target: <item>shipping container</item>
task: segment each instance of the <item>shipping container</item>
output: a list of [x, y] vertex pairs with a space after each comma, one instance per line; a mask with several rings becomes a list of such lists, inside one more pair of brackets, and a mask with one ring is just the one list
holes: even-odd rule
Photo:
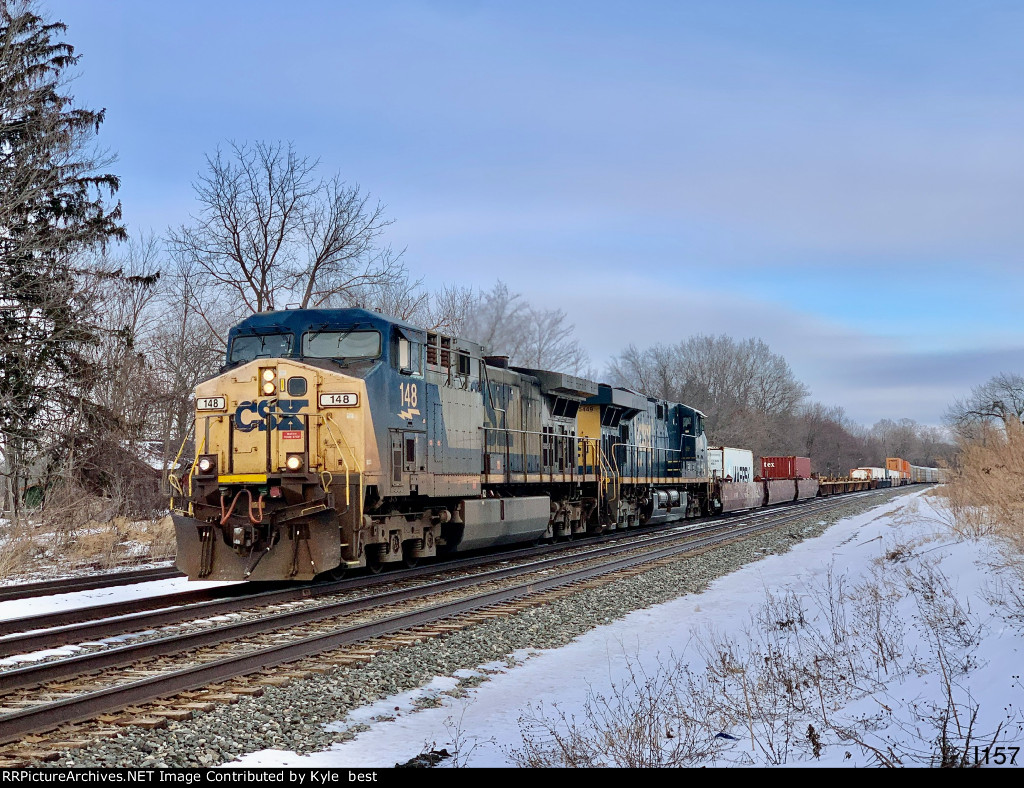
[[761, 476], [766, 479], [788, 479], [811, 478], [811, 465], [810, 458], [804, 457], [786, 456], [788, 457], [761, 457]]
[[940, 481], [940, 469], [932, 467], [925, 467], [910, 465], [911, 481], [918, 483], [933, 483]]
[[750, 450], [725, 447], [708, 447], [708, 464], [709, 474], [716, 478], [739, 482], [749, 482], [754, 480], [754, 471], [753, 454]]

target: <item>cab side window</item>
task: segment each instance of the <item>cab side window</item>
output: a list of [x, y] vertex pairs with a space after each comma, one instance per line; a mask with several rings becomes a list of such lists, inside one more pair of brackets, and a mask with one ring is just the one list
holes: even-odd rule
[[408, 374], [418, 375], [422, 375], [422, 346], [420, 343], [412, 342], [405, 337], [400, 335], [398, 338], [397, 369]]

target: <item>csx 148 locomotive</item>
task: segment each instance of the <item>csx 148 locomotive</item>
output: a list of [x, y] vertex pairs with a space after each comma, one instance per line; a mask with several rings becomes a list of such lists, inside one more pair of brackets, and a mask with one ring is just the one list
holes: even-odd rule
[[699, 410], [557, 372], [510, 367], [505, 358], [484, 356], [482, 347], [360, 309], [279, 311], [252, 315], [230, 331], [223, 372], [196, 387], [195, 456], [171, 505], [177, 540], [177, 565], [193, 579], [305, 580], [366, 565], [375, 570], [390, 562], [412, 563], [439, 554], [693, 516], [713, 510], [713, 482], [708, 476], [703, 416]]

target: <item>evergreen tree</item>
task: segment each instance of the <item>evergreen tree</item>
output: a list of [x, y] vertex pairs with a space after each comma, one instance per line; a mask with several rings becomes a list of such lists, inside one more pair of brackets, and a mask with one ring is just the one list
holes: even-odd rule
[[[92, 146], [105, 112], [75, 107], [66, 89], [69, 69], [79, 61], [72, 46], [61, 40], [67, 27], [59, 22], [47, 22], [37, 14], [32, 0], [0, 0], [0, 427], [5, 475], [10, 482], [23, 473], [30, 453], [44, 447], [70, 415], [83, 412], [83, 395], [92, 384], [85, 350], [99, 338], [91, 297], [96, 277], [83, 263], [84, 255], [126, 235], [121, 223], [121, 204], [108, 205], [120, 184], [114, 175], [97, 172], [109, 162], [102, 161]], [[18, 498], [8, 486], [6, 505], [16, 507]]]

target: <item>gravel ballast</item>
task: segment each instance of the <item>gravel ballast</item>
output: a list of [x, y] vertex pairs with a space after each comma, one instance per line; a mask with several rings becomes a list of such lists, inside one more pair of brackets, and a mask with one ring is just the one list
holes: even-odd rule
[[766, 555], [785, 553], [798, 541], [818, 536], [836, 522], [878, 506], [907, 491], [899, 490], [880, 497], [854, 500], [827, 513], [808, 512], [806, 517], [775, 529], [685, 560], [533, 607], [525, 611], [416, 644], [382, 652], [364, 664], [342, 667], [279, 687], [268, 687], [262, 696], [239, 701], [154, 730], [128, 727], [110, 738], [99, 739], [40, 766], [79, 767], [208, 767], [231, 761], [244, 754], [270, 748], [306, 753], [326, 749], [336, 742], [353, 738], [364, 727], [354, 726], [342, 731], [328, 731], [324, 725], [344, 719], [348, 712], [388, 696], [420, 687], [436, 676], [444, 676], [506, 658], [520, 649], [551, 649], [561, 647], [588, 630], [640, 609], [703, 590], [714, 580]]

